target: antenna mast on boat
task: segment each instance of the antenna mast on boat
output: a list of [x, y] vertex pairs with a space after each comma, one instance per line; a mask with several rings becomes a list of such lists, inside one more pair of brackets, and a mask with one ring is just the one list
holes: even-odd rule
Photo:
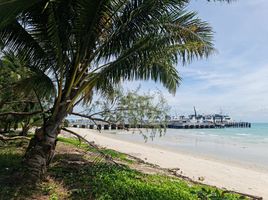
[[194, 108], [195, 118], [197, 118], [197, 113], [194, 105]]

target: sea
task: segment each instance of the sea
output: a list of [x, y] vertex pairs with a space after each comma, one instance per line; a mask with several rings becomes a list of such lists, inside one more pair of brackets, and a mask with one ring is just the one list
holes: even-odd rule
[[113, 137], [122, 140], [140, 143], [145, 143], [149, 145], [154, 146], [175, 152], [187, 153], [198, 156], [202, 156], [208, 158], [216, 159], [220, 161], [226, 161], [266, 170], [268, 170], [268, 123], [255, 123], [249, 128], [234, 128], [212, 129], [167, 129], [165, 133], [158, 133], [160, 132], [152, 133], [149, 129], [148, 131], [144, 130], [141, 132], [137, 130], [135, 131], [125, 131], [109, 132], [108, 134]]

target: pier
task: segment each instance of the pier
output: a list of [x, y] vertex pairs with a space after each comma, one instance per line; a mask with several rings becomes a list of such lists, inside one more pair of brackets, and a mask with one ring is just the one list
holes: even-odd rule
[[139, 125], [135, 126], [131, 126], [128, 124], [109, 124], [101, 122], [102, 123], [91, 124], [87, 124], [79, 122], [73, 122], [69, 124], [69, 127], [82, 128], [88, 129], [103, 130], [120, 130], [132, 128], [146, 128]]
[[97, 121], [94, 123], [90, 121], [83, 121], [82, 119], [70, 122], [70, 127], [86, 128], [90, 129], [105, 130], [121, 130], [125, 129], [127, 130], [131, 128], [160, 128], [181, 129], [204, 129], [237, 128], [251, 128], [251, 122], [238, 122], [232, 119], [229, 115], [217, 114], [213, 114], [203, 115], [197, 114], [195, 107], [194, 108], [194, 114], [188, 116], [184, 116], [174, 117], [166, 116], [166, 121], [164, 125], [159, 121], [154, 122], [153, 124], [149, 124], [146, 121], [135, 124], [136, 125], [120, 122], [122, 123], [110, 123], [101, 121]]
[[[251, 123], [247, 122], [240, 122], [220, 123], [182, 123], [174, 121], [173, 122], [169, 122], [166, 126], [167, 128], [174, 129], [211, 129], [230, 128], [251, 128]], [[72, 127], [89, 129], [102, 130], [120, 130], [132, 128], [155, 128], [160, 126], [158, 125], [149, 125], [151, 126], [145, 125], [140, 125], [120, 124], [107, 124], [103, 123], [89, 124], [85, 124], [72, 122], [69, 126]], [[160, 125], [162, 129], [163, 127], [164, 129], [164, 125]]]

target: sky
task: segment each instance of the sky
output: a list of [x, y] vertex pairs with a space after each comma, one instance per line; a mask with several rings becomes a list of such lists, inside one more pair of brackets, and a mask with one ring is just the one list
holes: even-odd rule
[[142, 91], [154, 90], [156, 88], [162, 91], [172, 109], [172, 114], [185, 115], [193, 113], [193, 106], [195, 106], [199, 114], [208, 113], [220, 113], [229, 114], [232, 118], [238, 121], [263, 122], [268, 122], [268, 23], [268, 17], [267, 13], [268, 7], [268, 0], [239, 0], [230, 4], [215, 2], [207, 2], [204, 0], [193, 0], [187, 10], [197, 11], [200, 18], [206, 21], [213, 27], [214, 32], [214, 42], [217, 52], [207, 59], [195, 61], [188, 65], [183, 66], [179, 63], [177, 68], [182, 78], [182, 82], [175, 95], [170, 94], [159, 84], [152, 82], [133, 82], [125, 84], [125, 88], [134, 88], [141, 84]]

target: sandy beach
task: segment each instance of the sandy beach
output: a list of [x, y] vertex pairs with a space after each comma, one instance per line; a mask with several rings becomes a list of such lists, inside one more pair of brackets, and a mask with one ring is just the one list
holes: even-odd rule
[[93, 130], [74, 128], [69, 128], [84, 137], [89, 141], [93, 141], [100, 146], [116, 150], [121, 152], [126, 153], [144, 160], [147, 162], [158, 165], [163, 168], [180, 168], [183, 174], [197, 181], [199, 177], [205, 178], [201, 183], [204, 183], [226, 189], [263, 197], [264, 199], [268, 199], [268, 171], [235, 163], [223, 161], [201, 156], [198, 156], [182, 152], [175, 152], [161, 148], [146, 144], [146, 143], [143, 144], [121, 140], [117, 138], [112, 138], [109, 134], [101, 133]]

